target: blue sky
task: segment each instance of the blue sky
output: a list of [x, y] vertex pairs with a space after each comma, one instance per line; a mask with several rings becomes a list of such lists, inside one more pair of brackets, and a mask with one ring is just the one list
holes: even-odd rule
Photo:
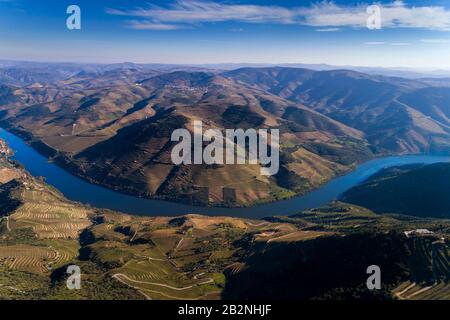
[[[129, 61], [143, 63], [193, 63], [198, 64], [217, 63], [323, 63], [342, 65], [429, 68], [450, 68], [450, 1], [350, 1], [262, 0], [258, 1], [180, 0], [151, 1], [101, 0], [0, 0], [0, 59], [48, 61], [101, 62], [107, 63]], [[66, 8], [74, 3], [81, 8], [82, 29], [69, 31], [66, 27]], [[370, 30], [366, 27], [367, 7], [376, 3], [381, 9], [381, 30]]]

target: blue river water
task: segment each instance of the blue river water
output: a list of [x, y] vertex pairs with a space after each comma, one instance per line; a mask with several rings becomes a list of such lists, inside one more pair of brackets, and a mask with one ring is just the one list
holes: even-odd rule
[[360, 183], [383, 168], [414, 163], [424, 163], [428, 164], [440, 162], [450, 162], [450, 157], [426, 155], [398, 156], [380, 158], [372, 160], [360, 165], [353, 171], [343, 176], [337, 177], [321, 187], [302, 196], [297, 196], [286, 200], [244, 208], [225, 208], [199, 207], [165, 201], [135, 197], [117, 192], [88, 182], [75, 176], [49, 161], [18, 137], [0, 128], [0, 138], [6, 140], [15, 153], [14, 159], [21, 163], [32, 175], [45, 177], [46, 182], [60, 190], [68, 199], [92, 205], [96, 207], [109, 209], [137, 215], [158, 216], [174, 216], [192, 213], [213, 216], [226, 216], [245, 217], [254, 219], [278, 215], [290, 215], [298, 213], [303, 210], [322, 206], [339, 197], [343, 192]]

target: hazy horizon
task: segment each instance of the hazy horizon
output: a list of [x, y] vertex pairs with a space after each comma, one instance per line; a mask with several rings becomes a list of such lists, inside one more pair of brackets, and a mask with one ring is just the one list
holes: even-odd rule
[[226, 69], [234, 67], [239, 68], [247, 66], [250, 67], [289, 67], [296, 68], [321, 67], [319, 66], [327, 67], [331, 69], [342, 68], [380, 69], [392, 70], [410, 72], [450, 72], [450, 67], [420, 67], [396, 66], [388, 67], [376, 65], [372, 66], [366, 65], [341, 65], [325, 63], [317, 63], [289, 62], [285, 63], [263, 62], [259, 63], [253, 62], [229, 62], [207, 63], [175, 63], [153, 62], [138, 62], [122, 60], [115, 62], [76, 61], [63, 60], [61, 61], [41, 60], [23, 60], [19, 60], [0, 57], [0, 62], [15, 63], [46, 64], [62, 64], [85, 65], [105, 65], [103, 66], [118, 64], [118, 65], [123, 64], [148, 65], [149, 66], [154, 65], [169, 66], [202, 67], [206, 68], [208, 67], [215, 68], [222, 67]]
[[130, 3], [124, 0], [101, 1], [95, 2], [84, 0], [76, 1], [81, 10], [81, 30], [68, 30], [66, 25], [68, 1], [48, 1], [44, 3], [27, 0], [2, 0], [0, 4], [0, 36], [3, 40], [0, 49], [0, 60], [26, 60], [47, 62], [102, 63], [118, 63], [122, 62], [194, 65], [221, 64], [289, 64], [326, 64], [337, 66], [430, 69], [450, 69], [449, 55], [450, 51], [450, 3], [441, 0], [429, 1], [416, 0], [402, 1], [377, 1], [381, 11], [381, 30], [368, 30], [366, 23], [369, 16], [365, 9], [373, 2], [345, 1], [294, 1], [290, 0], [234, 1], [205, 0], [137, 1]]

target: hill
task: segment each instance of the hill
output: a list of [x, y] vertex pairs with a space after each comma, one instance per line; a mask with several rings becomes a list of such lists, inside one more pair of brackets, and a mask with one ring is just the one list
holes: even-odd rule
[[[448, 254], [448, 243], [450, 228], [448, 221], [393, 215], [378, 215], [365, 208], [337, 202], [327, 207], [306, 211], [290, 217], [270, 217], [259, 221], [239, 218], [190, 215], [175, 217], [139, 217], [99, 209], [68, 201], [56, 190], [41, 180], [32, 176], [2, 153], [0, 157], [0, 299], [265, 299], [449, 299], [450, 260]], [[369, 291], [365, 285], [367, 277], [365, 270], [369, 264], [380, 265], [383, 271], [383, 291]], [[66, 289], [67, 267], [75, 264], [82, 269], [82, 290]], [[424, 236], [415, 230], [429, 230]]]
[[397, 213], [423, 217], [431, 217], [450, 218], [450, 199], [449, 195], [450, 185], [450, 163], [439, 163], [430, 165], [414, 165], [397, 167], [385, 169], [371, 177], [366, 181], [360, 185], [353, 188], [344, 193], [342, 200], [351, 203], [357, 204], [368, 208], [376, 212], [383, 213]]
[[[350, 170], [355, 164], [371, 158], [372, 154], [362, 133], [302, 105], [284, 99], [267, 92], [244, 85], [215, 73], [184, 71], [176, 71], [145, 78], [131, 85], [114, 83], [106, 88], [97, 83], [104, 78], [89, 74], [90, 81], [77, 82], [77, 86], [65, 84], [75, 81], [73, 78], [47, 86], [38, 87], [25, 87], [14, 91], [15, 100], [3, 108], [3, 118], [1, 125], [42, 147], [54, 161], [89, 181], [137, 195], [204, 205], [244, 206], [286, 198], [315, 188], [334, 177]], [[271, 177], [260, 176], [261, 164], [251, 165], [220, 165], [216, 166], [194, 165], [175, 166], [171, 163], [170, 154], [174, 143], [169, 140], [174, 129], [183, 128], [191, 131], [194, 120], [202, 120], [205, 129], [219, 129], [275, 128], [281, 131], [281, 168], [278, 175]], [[224, 196], [230, 190], [233, 197]]]
[[[442, 81], [417, 80], [372, 75], [346, 70], [315, 71], [301, 68], [244, 68], [223, 72], [191, 67], [137, 65], [126, 63], [113, 65], [34, 65], [19, 67], [19, 73], [7, 68], [3, 71], [15, 76], [15, 82], [0, 78], [0, 125], [24, 138], [48, 157], [71, 172], [92, 182], [135, 195], [201, 205], [224, 206], [246, 206], [283, 199], [309, 191], [376, 155], [428, 153], [448, 153], [450, 149], [450, 126], [447, 100], [450, 90]], [[278, 174], [270, 177], [260, 175], [262, 165], [173, 165], [169, 156], [174, 144], [170, 139], [171, 131], [181, 128], [191, 131], [195, 120], [203, 120], [205, 129], [280, 129], [281, 165]], [[28, 72], [27, 79], [20, 75]]]
[[228, 77], [267, 91], [284, 98], [306, 106], [365, 133], [368, 140], [377, 153], [408, 153], [431, 152], [449, 152], [449, 142], [450, 124], [449, 119], [448, 96], [450, 92], [448, 86], [438, 83], [431, 83], [425, 80], [416, 80], [370, 75], [358, 72], [346, 70], [314, 71], [306, 69], [290, 68], [244, 68], [224, 73]]

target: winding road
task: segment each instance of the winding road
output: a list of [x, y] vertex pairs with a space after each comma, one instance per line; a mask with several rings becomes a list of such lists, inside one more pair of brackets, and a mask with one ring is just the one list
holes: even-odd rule
[[112, 276], [113, 278], [120, 279], [120, 277], [121, 277], [131, 282], [135, 283], [146, 284], [168, 288], [173, 290], [180, 291], [190, 289], [196, 286], [198, 286], [214, 282], [215, 281], [211, 278], [210, 278], [203, 282], [184, 287], [175, 287], [165, 284], [151, 282], [135, 280], [130, 278], [126, 275], [122, 273], [117, 273]]

